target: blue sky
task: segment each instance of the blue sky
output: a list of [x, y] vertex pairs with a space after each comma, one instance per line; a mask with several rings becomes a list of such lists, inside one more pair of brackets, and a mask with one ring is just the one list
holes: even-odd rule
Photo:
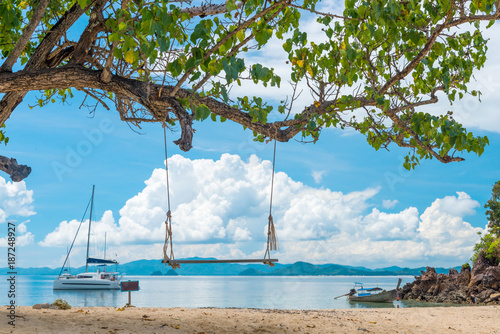
[[[359, 134], [333, 129], [324, 130], [317, 144], [279, 143], [277, 152], [274, 218], [281, 248], [275, 255], [284, 263], [299, 261], [380, 267], [392, 265], [409, 266], [456, 266], [468, 260], [478, 236], [487, 223], [483, 206], [490, 196], [492, 184], [500, 179], [500, 139], [497, 89], [500, 85], [497, 78], [489, 74], [498, 72], [500, 44], [492, 40], [487, 68], [477, 74], [475, 86], [483, 91], [482, 104], [468, 97], [452, 106], [444, 101], [426, 110], [434, 114], [454, 109], [456, 118], [477, 135], [488, 135], [490, 144], [481, 158], [468, 153], [464, 162], [444, 165], [434, 160], [424, 161], [412, 173], [403, 169], [402, 160], [407, 151], [392, 145], [389, 151], [374, 151]], [[0, 153], [32, 167], [32, 174], [23, 182], [13, 185], [5, 174], [0, 175], [0, 239], [7, 233], [6, 220], [15, 219], [18, 225], [18, 266], [60, 266], [90, 197], [92, 184], [96, 185], [93, 239], [93, 253], [102, 252], [105, 231], [108, 239], [108, 253], [123, 263], [143, 258], [159, 260], [162, 256], [163, 224], [166, 209], [163, 134], [160, 124], [146, 125], [136, 133], [120, 120], [116, 111], [100, 109], [90, 118], [88, 110], [79, 108], [82, 96], [77, 94], [69, 105], [55, 104], [31, 110], [27, 105], [34, 104], [36, 94], [32, 92], [6, 123], [10, 142]], [[263, 256], [267, 221], [272, 151], [272, 145], [253, 142], [251, 132], [236, 124], [205, 122], [195, 124], [194, 148], [189, 152], [180, 152], [172, 142], [180, 136], [178, 132], [168, 133], [174, 229], [174, 250], [177, 256], [211, 256], [226, 258]], [[265, 58], [279, 71], [285, 64], [276, 51], [275, 44], [246, 60], [255, 61]], [[278, 91], [259, 87], [245, 87], [245, 92], [272, 100], [287, 92], [285, 87]], [[72, 265], [83, 265], [85, 236], [82, 232], [72, 258]], [[312, 103], [306, 91], [297, 103], [298, 107]], [[487, 34], [495, 36], [497, 26]], [[243, 89], [234, 89], [233, 94], [241, 93]], [[0, 266], [5, 266], [5, 259], [0, 259]]]

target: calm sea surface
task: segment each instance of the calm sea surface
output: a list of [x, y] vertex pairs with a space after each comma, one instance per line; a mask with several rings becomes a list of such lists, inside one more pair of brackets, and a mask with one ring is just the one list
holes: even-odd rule
[[[385, 304], [355, 303], [347, 301], [345, 297], [334, 300], [334, 297], [347, 293], [353, 286], [355, 281], [364, 283], [365, 287], [378, 286], [387, 290], [395, 288], [399, 277], [321, 276], [272, 277], [266, 276], [126, 276], [124, 280], [140, 280], [140, 291], [132, 292], [132, 304], [139, 307], [182, 307], [257, 308], [280, 309], [337, 309], [379, 307], [410, 307], [424, 305], [400, 301]], [[122, 307], [128, 302], [128, 293], [117, 291], [53, 291], [52, 286], [55, 276], [41, 275], [18, 275], [16, 283], [16, 305], [30, 306], [36, 303], [52, 302], [56, 299], [63, 299], [73, 306], [84, 306], [88, 307], [99, 306]], [[0, 289], [0, 305], [9, 304], [7, 276], [1, 274]], [[413, 276], [403, 276], [403, 285], [414, 280]]]

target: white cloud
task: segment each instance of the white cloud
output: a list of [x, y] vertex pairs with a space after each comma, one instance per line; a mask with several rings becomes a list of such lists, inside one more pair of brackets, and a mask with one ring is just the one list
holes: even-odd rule
[[416, 237], [417, 235], [416, 231], [419, 223], [418, 210], [413, 206], [398, 213], [392, 214], [381, 212], [375, 208], [373, 209], [371, 213], [363, 218], [362, 222], [364, 237], [373, 241], [380, 240], [410, 240]]
[[321, 183], [323, 177], [326, 173], [327, 172], [323, 170], [321, 171], [312, 171], [312, 176], [316, 184], [317, 182], [317, 184]]
[[398, 200], [383, 200], [382, 202], [382, 206], [387, 209], [391, 209], [395, 207], [398, 202]]
[[[372, 188], [346, 194], [328, 189], [313, 188], [293, 180], [281, 171], [275, 175], [275, 192], [273, 202], [273, 215], [281, 250], [275, 255], [284, 263], [299, 261], [345, 263], [372, 266], [415, 263], [421, 265], [430, 263], [455, 265], [468, 259], [480, 228], [474, 228], [462, 218], [472, 213], [479, 203], [463, 192], [437, 199], [421, 214], [413, 206], [394, 213], [384, 213], [370, 204], [380, 189]], [[177, 258], [194, 256], [228, 258], [262, 257], [264, 253], [269, 210], [269, 196], [272, 165], [253, 156], [247, 161], [242, 161], [240, 156], [225, 154], [217, 161], [202, 159], [192, 160], [176, 155], [169, 159], [169, 169], [171, 180], [172, 215], [174, 251]], [[144, 189], [125, 203], [116, 222], [111, 211], [107, 211], [94, 225], [92, 236], [102, 247], [106, 231], [109, 248], [108, 254], [117, 254], [121, 263], [144, 258], [161, 258], [165, 232], [164, 225], [166, 206], [165, 171], [157, 168], [145, 182]], [[41, 246], [69, 246], [79, 224], [76, 219], [63, 222], [41, 242]], [[86, 232], [79, 236], [76, 244], [82, 248], [86, 243]]]
[[6, 181], [3, 177], [0, 177], [0, 223], [4, 223], [9, 218], [16, 216], [26, 217], [36, 214], [33, 210], [33, 191], [26, 189], [25, 181], [17, 182]]
[[[438, 255], [438, 251], [443, 251], [446, 253], [453, 253], [457, 254], [465, 250], [459, 247], [463, 247], [467, 248], [470, 254], [470, 249], [469, 245], [459, 244], [460, 240], [477, 240], [477, 232], [483, 231], [482, 229], [473, 227], [461, 218], [465, 215], [473, 214], [473, 208], [479, 206], [479, 203], [463, 192], [457, 192], [458, 197], [448, 196], [442, 199], [436, 199], [432, 204], [421, 216], [421, 222], [418, 229], [419, 235], [433, 245], [426, 253]], [[454, 245], [447, 249], [446, 245]]]
[[[25, 246], [34, 242], [34, 235], [30, 232], [28, 232], [26, 224], [29, 220], [23, 222], [19, 224], [16, 223], [16, 219], [23, 217], [28, 217], [36, 214], [33, 208], [33, 191], [26, 188], [26, 183], [23, 181], [17, 182], [7, 181], [2, 177], [0, 177], [0, 223], [5, 223], [8, 221], [13, 221], [16, 229], [15, 233], [16, 235], [15, 246], [20, 247]], [[8, 247], [8, 236], [0, 238], [0, 247]], [[7, 227], [3, 228], [7, 231]]]
[[278, 255], [284, 262], [307, 254], [307, 258], [313, 261], [324, 262], [349, 263], [359, 265], [368, 265], [372, 263], [379, 267], [386, 265], [408, 265], [412, 262], [416, 265], [427, 265], [432, 262], [436, 265], [450, 266], [459, 264], [468, 260], [472, 252], [472, 247], [478, 239], [477, 232], [485, 231], [480, 228], [475, 228], [463, 220], [462, 214], [470, 214], [469, 210], [458, 210], [452, 213], [448, 209], [448, 205], [475, 207], [479, 204], [461, 192], [455, 196], [448, 196], [444, 199], [436, 199], [420, 216], [416, 208], [409, 208], [395, 214], [389, 214], [373, 209], [371, 213], [360, 220], [347, 221], [340, 227], [338, 232], [325, 240], [317, 241], [306, 240], [287, 244], [282, 253]]
[[16, 231], [22, 234], [26, 233], [27, 231], [27, 229], [26, 222], [22, 222], [24, 223], [19, 224], [16, 229], [18, 230]]
[[230, 219], [226, 229], [234, 241], [248, 241], [252, 240], [251, 233], [247, 227], [245, 227], [246, 223], [245, 219], [237, 218], [235, 219]]
[[457, 192], [458, 197], [452, 196], [447, 196], [441, 199], [437, 199], [433, 204], [441, 213], [445, 213], [453, 216], [457, 216], [461, 217], [476, 214], [474, 209], [480, 205], [477, 201], [471, 199], [469, 195], [463, 192]]

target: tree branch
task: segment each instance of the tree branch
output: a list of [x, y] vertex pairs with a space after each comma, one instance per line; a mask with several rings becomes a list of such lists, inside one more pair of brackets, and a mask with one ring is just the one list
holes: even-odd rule
[[104, 19], [102, 12], [104, 7], [108, 0], [98, 0], [94, 6], [91, 11], [88, 24], [81, 35], [78, 43], [75, 48], [72, 59], [70, 60], [70, 64], [74, 64], [83, 65], [86, 59], [92, 44], [96, 38], [97, 34], [105, 28]]
[[437, 26], [428, 40], [424, 47], [418, 54], [403, 70], [399, 72], [395, 75], [390, 78], [378, 92], [379, 96], [385, 94], [389, 89], [391, 87], [397, 82], [406, 77], [422, 60], [431, 50], [437, 38], [440, 34], [446, 27], [445, 23]]
[[40, 0], [38, 5], [34, 12], [30, 21], [24, 29], [22, 34], [15, 46], [2, 66], [1, 65], [0, 71], [12, 71], [12, 68], [17, 61], [17, 60], [24, 50], [45, 12], [50, 0]]
[[[34, 70], [46, 67], [45, 63], [54, 46], [66, 32], [85, 12], [85, 10], [94, 4], [96, 0], [95, 0], [85, 9], [82, 9], [78, 3], [74, 4], [59, 20], [45, 36], [31, 56], [26, 65], [24, 70]], [[11, 92], [5, 94], [0, 102], [0, 125], [3, 125], [10, 116], [13, 110], [21, 103], [29, 89], [28, 90]]]
[[10, 175], [10, 178], [15, 182], [19, 182], [26, 178], [31, 172], [31, 167], [24, 165], [19, 165], [16, 160], [17, 159], [12, 158], [8, 158], [0, 155], [0, 169]]
[[[173, 111], [182, 123], [181, 127], [185, 132], [182, 143], [189, 139], [192, 119], [187, 118], [178, 107], [176, 99], [192, 99], [194, 105], [204, 104], [214, 113], [238, 123], [254, 131], [276, 140], [284, 142], [290, 139], [301, 130], [300, 126], [305, 123], [310, 112], [315, 112], [325, 113], [331, 111], [329, 106], [335, 102], [324, 103], [321, 108], [316, 108], [312, 111], [307, 107], [303, 120], [290, 120], [265, 124], [258, 122], [253, 122], [253, 118], [245, 112], [210, 97], [200, 97], [197, 93], [187, 89], [179, 89], [174, 97], [170, 96], [175, 87], [164, 85], [150, 84], [151, 94], [147, 94], [149, 85], [145, 82], [113, 75], [110, 82], [104, 82], [101, 78], [102, 71], [86, 69], [82, 66], [72, 66], [68, 65], [60, 68], [50, 69], [42, 69], [31, 71], [21, 71], [14, 73], [0, 73], [0, 91], [9, 94], [16, 91], [55, 89], [64, 89], [73, 87], [82, 90], [86, 88], [98, 89], [129, 98], [145, 107], [158, 122], [162, 122], [166, 119], [168, 111]], [[289, 127], [282, 131], [281, 127]]]
[[[189, 14], [191, 18], [198, 16], [203, 17], [211, 15], [215, 15], [222, 14], [227, 12], [227, 7], [226, 3], [218, 5], [216, 4], [210, 4], [182, 9], [180, 10], [181, 12]], [[236, 5], [238, 9], [242, 7], [243, 3], [244, 2], [238, 2]]]
[[58, 49], [58, 50], [51, 53], [48, 57], [46, 62], [46, 66], [49, 68], [53, 68], [57, 66], [63, 62], [64, 60], [68, 59], [72, 56], [75, 49], [73, 45], [72, 45], [62, 49]]
[[[209, 57], [231, 38], [236, 35], [239, 31], [244, 30], [254, 22], [258, 19], [266, 15], [266, 14], [289, 1], [290, 0], [282, 0], [275, 3], [271, 6], [258, 13], [253, 17], [237, 27], [236, 29], [229, 33], [203, 55], [203, 61], [207, 60]], [[180, 88], [183, 83], [187, 80], [193, 71], [194, 71], [195, 67], [192, 67], [186, 71], [182, 78], [179, 80], [174, 89], [171, 96], [174, 96]]]

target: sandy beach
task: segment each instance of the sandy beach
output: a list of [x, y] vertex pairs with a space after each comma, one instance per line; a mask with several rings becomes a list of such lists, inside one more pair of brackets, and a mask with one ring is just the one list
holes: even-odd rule
[[151, 308], [75, 307], [68, 310], [38, 309], [27, 306], [16, 307], [15, 328], [8, 324], [8, 314], [4, 305], [1, 311], [0, 333], [115, 333], [119, 334], [134, 333], [247, 333], [461, 333], [485, 333], [489, 334], [500, 333], [500, 306], [444, 307], [387, 309], [364, 309], [318, 310], [311, 311], [301, 310], [231, 309], [201, 308], [196, 309], [180, 308]]

